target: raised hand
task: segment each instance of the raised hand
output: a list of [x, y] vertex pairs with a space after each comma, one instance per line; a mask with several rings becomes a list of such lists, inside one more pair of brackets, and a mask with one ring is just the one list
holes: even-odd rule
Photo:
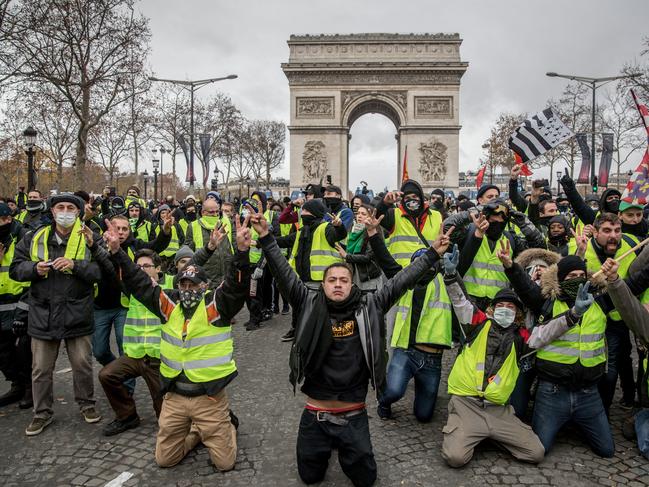
[[120, 243], [119, 238], [116, 231], [112, 227], [108, 227], [107, 231], [103, 234], [103, 238], [109, 251], [113, 254], [117, 253], [120, 248]]
[[378, 233], [378, 229], [384, 217], [384, 214], [376, 218], [376, 209], [374, 209], [371, 214], [366, 217], [362, 223], [365, 223], [366, 229], [368, 236], [372, 236]]
[[522, 165], [518, 164], [516, 164], [511, 168], [510, 177], [513, 180], [517, 180], [519, 177], [521, 173], [522, 169]]
[[92, 246], [94, 242], [94, 236], [92, 231], [87, 225], [83, 224], [82, 225], [80, 231], [79, 229], [79, 234], [83, 235], [84, 238], [88, 247], [92, 247]]
[[220, 244], [226, 236], [226, 233], [222, 224], [219, 221], [211, 233], [209, 241], [207, 246], [210, 251], [214, 251]]
[[503, 265], [504, 268], [510, 268], [514, 265], [510, 253], [510, 242], [508, 238], [500, 241], [500, 247], [497, 252], [497, 256]]
[[329, 216], [331, 220], [331, 224], [335, 227], [338, 227], [342, 225], [342, 221], [339, 217], [338, 215], [335, 215], [331, 213], [326, 214]]
[[608, 281], [611, 282], [615, 281], [619, 278], [618, 271], [619, 267], [619, 263], [615, 260], [611, 258], [607, 258], [607, 259], [601, 267], [601, 270], [605, 275]]
[[560, 182], [564, 189], [573, 189], [575, 188], [575, 184], [573, 179], [569, 176], [567, 166], [565, 169], [565, 174], [561, 177]]
[[593, 303], [594, 299], [593, 295], [588, 292], [590, 286], [590, 282], [586, 282], [585, 284], [580, 284], [575, 301], [573, 312], [578, 316], [582, 317], [585, 313]]
[[477, 216], [473, 213], [470, 213], [470, 216], [475, 226], [475, 230], [474, 234], [476, 238], [482, 239], [486, 233], [489, 227], [489, 223], [486, 216], [481, 213]]
[[443, 256], [447, 249], [450, 244], [450, 237], [455, 228], [454, 226], [449, 227], [446, 233], [443, 232], [443, 224], [441, 224], [439, 233], [437, 239], [433, 241], [432, 246], [440, 257]]
[[348, 255], [346, 251], [342, 246], [340, 243], [336, 243], [335, 246], [336, 249], [340, 255], [343, 260], [346, 259], [347, 255]]
[[268, 225], [263, 215], [257, 213], [253, 213], [246, 216], [243, 223], [240, 222], [240, 218], [235, 218], [236, 238], [237, 247], [239, 251], [244, 252], [250, 249], [252, 238], [250, 229], [248, 226], [252, 219], [263, 220], [263, 229], [261, 223], [257, 223], [257, 225], [252, 224], [258, 234], [262, 237], [268, 234]]
[[383, 197], [383, 202], [388, 205], [391, 205], [395, 203], [400, 200], [403, 194], [402, 192], [398, 191], [391, 191], [393, 192], [389, 192]]
[[577, 255], [583, 258], [585, 255], [589, 238], [585, 233], [584, 228], [575, 230], [571, 230], [576, 242], [576, 255]]
[[163, 223], [162, 231], [168, 236], [171, 232], [172, 226], [173, 226], [175, 222], [175, 218], [170, 214], [172, 213], [167, 213], [167, 215], [162, 219]]
[[459, 263], [459, 252], [458, 245], [454, 244], [452, 252], [444, 254], [443, 259], [443, 264], [445, 275], [450, 276], [455, 275], [458, 263]]

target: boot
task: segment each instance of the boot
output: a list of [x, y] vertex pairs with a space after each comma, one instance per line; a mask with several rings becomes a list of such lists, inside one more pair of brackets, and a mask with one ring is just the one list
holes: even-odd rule
[[33, 407], [33, 398], [31, 384], [29, 386], [25, 388], [25, 392], [22, 398], [19, 403], [19, 408], [22, 409], [29, 409]]
[[8, 405], [19, 401], [23, 397], [25, 390], [23, 386], [15, 382], [12, 382], [11, 389], [0, 397], [0, 407]]

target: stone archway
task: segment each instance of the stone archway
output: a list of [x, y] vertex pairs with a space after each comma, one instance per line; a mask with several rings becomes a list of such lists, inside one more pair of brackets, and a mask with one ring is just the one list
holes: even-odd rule
[[345, 190], [348, 186], [348, 144], [349, 130], [354, 121], [367, 113], [380, 113], [392, 121], [397, 131], [397, 169], [401, 174], [404, 152], [408, 146], [408, 170], [411, 177], [420, 181], [427, 190], [436, 187], [458, 189], [459, 127], [459, 96], [460, 80], [469, 65], [460, 59], [459, 47], [462, 41], [458, 34], [354, 34], [350, 35], [319, 35], [291, 36], [288, 42], [290, 51], [289, 62], [281, 65], [289, 82], [291, 102], [290, 141], [291, 166], [290, 171], [291, 189], [298, 188], [309, 182], [326, 181], [327, 175]]

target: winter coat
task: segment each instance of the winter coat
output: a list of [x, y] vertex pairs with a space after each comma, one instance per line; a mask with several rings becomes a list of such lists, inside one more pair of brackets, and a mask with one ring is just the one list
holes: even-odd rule
[[[93, 334], [94, 322], [93, 304], [94, 284], [101, 279], [100, 267], [96, 260], [98, 245], [95, 240], [91, 249], [91, 261], [75, 260], [71, 274], [52, 270], [43, 278], [36, 273], [36, 262], [31, 260], [31, 249], [34, 233], [29, 233], [17, 244], [14, 258], [9, 270], [10, 277], [16, 281], [31, 281], [28, 320], [28, 332], [30, 336], [44, 340], [58, 340]], [[54, 260], [65, 255], [67, 240], [59, 244], [56, 238], [56, 233], [53, 225], [47, 243], [49, 260]]]

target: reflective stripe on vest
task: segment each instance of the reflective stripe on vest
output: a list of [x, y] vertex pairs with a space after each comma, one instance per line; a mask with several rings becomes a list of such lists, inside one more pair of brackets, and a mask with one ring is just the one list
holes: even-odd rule
[[[439, 273], [428, 284], [424, 300], [425, 305], [421, 311], [416, 333], [415, 343], [419, 344], [451, 346], [452, 338], [452, 305], [442, 278]], [[401, 298], [397, 305], [397, 314], [391, 340], [391, 346], [406, 349], [410, 346], [410, 335], [412, 302], [414, 291], [409, 289]]]
[[[332, 247], [328, 243], [325, 230], [330, 223], [321, 222], [313, 233], [309, 257], [310, 263], [310, 275], [312, 281], [322, 281], [324, 276], [324, 272], [329, 265], [338, 262], [344, 262], [339, 253]], [[301, 231], [301, 229], [297, 232], [289, 263], [294, 270], [296, 269], [295, 264], [295, 257], [297, 254]]]
[[[17, 297], [23, 294], [25, 288], [30, 287], [30, 282], [19, 282], [10, 278], [9, 273], [9, 268], [14, 256], [16, 243], [15, 237], [12, 236], [10, 245], [4, 252], [0, 265], [0, 294], [12, 295]], [[14, 309], [17, 307], [17, 303], [10, 303], [8, 304], [0, 305], [0, 311], [9, 311]], [[6, 310], [2, 308], [6, 306]]]
[[[589, 239], [584, 257], [585, 258], [588, 272], [596, 272], [601, 268], [601, 263], [592, 243], [593, 239]], [[630, 266], [636, 258], [636, 254], [632, 252], [619, 262], [618, 274], [621, 279], [627, 278]], [[632, 248], [623, 237], [620, 242], [620, 246], [613, 258], [617, 259], [625, 252]], [[612, 320], [621, 321], [621, 316], [617, 310], [612, 310], [608, 315]]]
[[[177, 225], [173, 225], [171, 229], [171, 237], [169, 243], [165, 249], [158, 255], [168, 257], [174, 256], [179, 249], [180, 245], [178, 233], [176, 226]], [[159, 226], [160, 230], [161, 232], [161, 228]]]
[[186, 322], [181, 307], [176, 304], [167, 322], [162, 325], [160, 348], [160, 373], [167, 378], [174, 378], [183, 372], [188, 379], [197, 383], [213, 381], [228, 376], [236, 371], [236, 365], [232, 358], [233, 346], [230, 326], [216, 327], [209, 324], [204, 298], [196, 309], [191, 319]]
[[[488, 239], [483, 237], [482, 242], [478, 251], [475, 256], [470, 268], [468, 269], [463, 278], [467, 292], [471, 297], [485, 298], [483, 297], [493, 298], [499, 290], [509, 287], [509, 281], [504, 271], [502, 264], [497, 256], [497, 250], [507, 243], [508, 237], [503, 235], [495, 245], [493, 251], [490, 250]], [[513, 257], [513, 250], [510, 245], [510, 257]]]
[[[594, 302], [577, 324], [557, 339], [537, 351], [537, 358], [562, 364], [575, 364], [578, 359], [583, 367], [592, 367], [606, 361], [605, 331], [606, 327], [606, 316], [598, 304]], [[552, 313], [554, 317], [566, 312], [569, 308], [565, 302], [557, 300], [553, 303]]]
[[[64, 257], [71, 260], [91, 260], [90, 251], [87, 246], [84, 238], [80, 233], [81, 223], [78, 217], [69, 235], [65, 250]], [[33, 237], [31, 247], [31, 260], [35, 262], [42, 261], [49, 261], [48, 241], [52, 227], [48, 225], [36, 231]], [[70, 274], [73, 272], [69, 270], [64, 272]]]
[[[295, 225], [291, 223], [287, 224], [280, 224], [280, 234], [284, 237], [290, 235], [290, 234], [292, 230]], [[281, 248], [280, 250], [285, 257], [288, 257], [290, 249], [286, 248]]]
[[[260, 260], [262, 255], [262, 251], [261, 247], [254, 246], [256, 247], [251, 246], [249, 253], [249, 261], [252, 263], [256, 263]], [[264, 217], [268, 223], [269, 227], [271, 225], [274, 218], [275, 212], [271, 210], [267, 210], [264, 213]], [[258, 233], [252, 227], [251, 232], [251, 240], [258, 241], [259, 237]]]
[[486, 389], [484, 385], [485, 362], [489, 330], [491, 326], [491, 319], [485, 323], [474, 341], [464, 347], [456, 359], [448, 378], [448, 390], [449, 394], [464, 396], [481, 397], [495, 404], [502, 405], [507, 403], [515, 387], [519, 373], [515, 344], [513, 343], [506, 359], [496, 374], [488, 379]]
[[[123, 349], [126, 356], [133, 358], [141, 358], [145, 356], [156, 358], [160, 358], [161, 324], [160, 319], [143, 305], [139, 300], [131, 296], [129, 301], [128, 310], [123, 331]], [[161, 285], [162, 289], [169, 289], [173, 287], [173, 276], [169, 275], [165, 275], [165, 279]]]
[[[395, 221], [394, 228], [387, 242], [387, 246], [388, 250], [394, 259], [403, 267], [409, 265], [412, 254], [425, 246], [418, 234], [411, 220], [403, 214], [399, 208], [395, 208], [394, 213], [394, 217]], [[437, 238], [442, 221], [440, 213], [434, 210], [429, 210], [421, 233], [427, 241], [429, 246]]]

